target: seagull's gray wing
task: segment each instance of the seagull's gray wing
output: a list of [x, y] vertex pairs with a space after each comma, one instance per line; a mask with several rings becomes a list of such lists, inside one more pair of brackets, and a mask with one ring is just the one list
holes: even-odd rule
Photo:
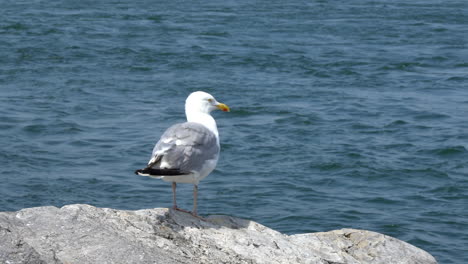
[[189, 122], [174, 125], [167, 129], [155, 146], [152, 153], [152, 157], [147, 167], [158, 169], [175, 169], [186, 172], [201, 170], [206, 161], [218, 159], [220, 149], [215, 134], [199, 123]]

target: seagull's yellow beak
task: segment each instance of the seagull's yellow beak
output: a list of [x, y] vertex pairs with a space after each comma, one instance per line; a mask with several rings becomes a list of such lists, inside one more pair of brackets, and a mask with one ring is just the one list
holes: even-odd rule
[[225, 112], [230, 112], [230, 109], [226, 104], [220, 103], [216, 105], [217, 108]]

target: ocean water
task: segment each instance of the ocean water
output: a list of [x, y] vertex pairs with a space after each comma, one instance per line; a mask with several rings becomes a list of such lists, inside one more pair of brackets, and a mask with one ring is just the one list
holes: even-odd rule
[[[428, 251], [441, 263], [468, 263], [468, 6], [465, 0], [387, 1], [380, 0], [254, 1], [0, 1], [0, 211], [11, 211], [27, 207], [79, 203], [123, 209], [171, 207], [171, 184], [134, 175], [133, 171], [145, 165], [159, 136], [171, 124], [184, 121], [184, 100], [190, 92], [203, 89], [231, 107], [231, 113], [214, 112], [220, 130], [222, 153], [217, 169], [199, 185], [199, 211], [202, 215], [225, 214], [254, 220], [284, 233], [291, 234], [347, 228], [368, 229], [396, 237]], [[178, 201], [181, 208], [192, 209], [192, 186], [180, 184], [178, 190]]]

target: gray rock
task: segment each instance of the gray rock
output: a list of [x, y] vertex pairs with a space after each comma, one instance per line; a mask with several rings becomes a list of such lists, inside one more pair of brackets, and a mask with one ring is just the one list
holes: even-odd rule
[[294, 235], [287, 236], [255, 222], [227, 216], [211, 216], [203, 220], [182, 212], [161, 208], [133, 211], [116, 210], [77, 204], [61, 207], [41, 207], [24, 209], [17, 212], [0, 212], [0, 263], [62, 263], [66, 264], [79, 263], [162, 263], [166, 264], [181, 263], [364, 263], [438, 263], [430, 254], [398, 239], [370, 231], [347, 229], [325, 232]]

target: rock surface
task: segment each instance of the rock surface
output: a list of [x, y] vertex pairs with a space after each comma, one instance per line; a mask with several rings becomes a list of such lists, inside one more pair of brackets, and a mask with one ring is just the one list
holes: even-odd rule
[[430, 254], [409, 244], [394, 238], [370, 231], [347, 229], [325, 232], [294, 235], [285, 235], [252, 221], [226, 216], [210, 216], [204, 221], [185, 213], [162, 208], [131, 211], [108, 209], [78, 204], [61, 207], [41, 207], [24, 209], [17, 212], [0, 212], [0, 263], [61, 263], [68, 264], [81, 263], [160, 263], [164, 264], [181, 263], [362, 263], [438, 263]]

